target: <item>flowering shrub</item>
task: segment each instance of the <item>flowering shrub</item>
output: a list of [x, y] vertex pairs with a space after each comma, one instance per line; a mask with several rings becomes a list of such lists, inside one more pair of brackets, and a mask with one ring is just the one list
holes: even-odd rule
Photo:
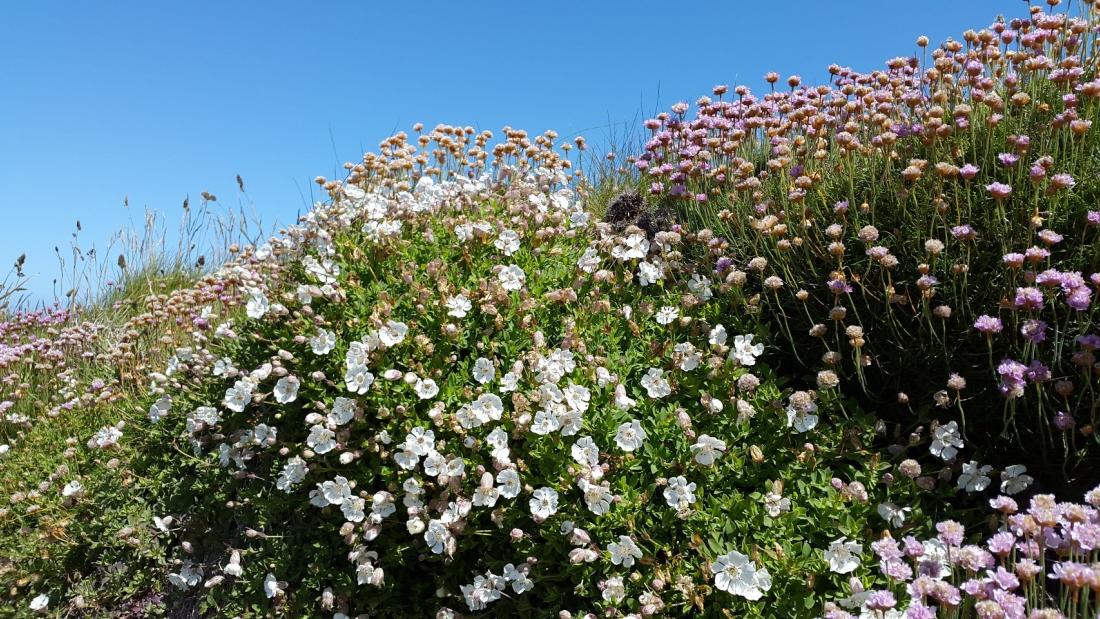
[[[741, 297], [715, 275], [709, 237], [674, 229], [649, 236], [636, 227], [615, 228], [592, 220], [547, 135], [539, 137], [528, 157], [496, 160], [492, 174], [443, 156], [452, 167], [415, 174], [394, 173], [421, 155], [400, 135], [385, 143], [387, 155], [369, 156], [346, 183], [325, 183], [334, 199], [311, 212], [297, 228], [229, 268], [241, 284], [244, 314], [208, 312], [212, 326], [162, 375], [146, 421], [133, 420], [125, 431], [144, 443], [137, 471], [168, 470], [188, 462], [177, 486], [147, 488], [161, 508], [159, 532], [179, 544], [168, 578], [178, 596], [230, 613], [265, 604], [289, 613], [433, 613], [602, 612], [681, 615], [717, 609], [768, 617], [775, 607], [803, 614], [821, 606], [823, 551], [838, 536], [862, 537], [876, 513], [885, 467], [867, 448], [874, 425], [846, 420], [835, 390], [793, 390], [760, 359], [769, 335], [741, 316]], [[438, 151], [463, 131], [445, 128], [423, 137]], [[511, 131], [500, 153], [529, 148], [525, 134]], [[899, 501], [913, 493], [895, 488]]]
[[1025, 451], [1032, 469], [1068, 472], [1049, 476], [1047, 484], [1080, 488], [1094, 481], [1098, 453], [1095, 427], [1100, 418], [1095, 294], [1100, 284], [1097, 138], [1092, 128], [1100, 92], [1094, 65], [1098, 8], [1092, 3], [1082, 15], [1045, 12], [1033, 5], [1029, 17], [1003, 20], [930, 50], [922, 36], [920, 57], [891, 59], [885, 69], [863, 74], [834, 64], [830, 86], [804, 86], [798, 76], [787, 78], [788, 87], [755, 97], [746, 87], [714, 87], [714, 97], [700, 97], [693, 113], [685, 102], [645, 122], [651, 136], [633, 162], [653, 201], [674, 206], [684, 221], [716, 230], [727, 256], [718, 269], [781, 334], [791, 359], [840, 377], [844, 388], [885, 419], [901, 422], [896, 435], [927, 443], [937, 423], [956, 422], [961, 439], [975, 443], [978, 457], [1000, 464], [1015, 464], [1002, 436], [1035, 446]]

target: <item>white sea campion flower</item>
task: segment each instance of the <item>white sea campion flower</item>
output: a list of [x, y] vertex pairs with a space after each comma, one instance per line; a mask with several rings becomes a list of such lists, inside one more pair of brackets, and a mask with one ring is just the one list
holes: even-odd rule
[[507, 468], [497, 473], [496, 477], [496, 481], [502, 497], [511, 499], [518, 496], [522, 487], [521, 480], [517, 471], [513, 468]]
[[491, 361], [480, 356], [475, 362], [473, 370], [473, 376], [476, 381], [481, 384], [487, 384], [492, 381], [495, 375], [495, 369]]
[[515, 291], [522, 288], [526, 280], [526, 276], [523, 270], [519, 266], [512, 264], [501, 269], [498, 275], [498, 278], [502, 288], [508, 291]]
[[650, 244], [646, 237], [641, 234], [634, 233], [621, 240], [621, 243], [616, 245], [612, 251], [612, 256], [617, 259], [623, 261], [634, 259], [640, 259], [644, 258], [648, 255]]
[[736, 551], [732, 551], [724, 555], [717, 557], [710, 567], [715, 579], [715, 587], [730, 594], [743, 597], [751, 601], [759, 600], [771, 587], [771, 578], [766, 568], [759, 568], [745, 555]]
[[812, 430], [817, 424], [819, 419], [817, 415], [812, 414], [818, 410], [816, 404], [809, 401], [806, 405], [800, 408], [793, 405], [788, 406], [787, 411], [788, 427], [792, 427], [797, 433], [803, 433]]
[[239, 380], [234, 383], [233, 387], [226, 390], [223, 400], [223, 405], [228, 409], [235, 412], [242, 412], [247, 404], [251, 402], [252, 385], [249, 381]]
[[448, 315], [458, 318], [464, 318], [472, 308], [472, 302], [464, 295], [460, 294], [449, 298], [446, 303], [448, 311]]
[[338, 505], [342, 504], [344, 500], [351, 497], [351, 486], [349, 480], [342, 476], [336, 476], [333, 480], [325, 481], [318, 485], [321, 496], [329, 505]]
[[694, 482], [689, 483], [685, 477], [681, 476], [677, 476], [668, 479], [668, 484], [664, 490], [663, 495], [668, 505], [675, 509], [684, 509], [688, 507], [697, 500], [694, 493], [697, 486]]
[[277, 402], [283, 404], [290, 403], [296, 400], [300, 386], [300, 380], [291, 374], [280, 379], [276, 384], [273, 393]]
[[346, 521], [356, 523], [363, 522], [366, 517], [365, 508], [365, 501], [362, 497], [356, 496], [352, 496], [344, 499], [340, 505], [341, 511]]
[[427, 400], [435, 397], [439, 392], [439, 387], [433, 379], [420, 379], [418, 378], [414, 386], [414, 389], [420, 399]]
[[397, 446], [397, 449], [394, 453], [394, 460], [400, 467], [406, 470], [412, 470], [419, 464], [420, 456], [406, 443], [402, 443]]
[[648, 396], [657, 399], [662, 398], [671, 394], [671, 388], [668, 381], [664, 377], [664, 373], [661, 369], [655, 368], [650, 368], [641, 380], [641, 384], [646, 390]]
[[907, 518], [907, 514], [913, 510], [910, 506], [900, 507], [896, 504], [892, 502], [885, 502], [878, 505], [877, 509], [877, 513], [893, 527], [897, 528], [903, 526]]
[[48, 606], [50, 599], [49, 595], [43, 593], [36, 596], [29, 602], [29, 608], [31, 611], [38, 612], [46, 610]]
[[621, 410], [628, 410], [636, 404], [636, 401], [627, 395], [625, 387], [622, 383], [616, 385], [614, 393], [614, 405]]
[[593, 513], [597, 515], [601, 515], [605, 514], [610, 510], [612, 498], [613, 498], [607, 481], [597, 484], [582, 478], [577, 483], [578, 487], [581, 491], [587, 508]]
[[93, 449], [109, 449], [116, 446], [123, 435], [122, 431], [116, 427], [112, 426], [105, 426], [96, 432], [89, 440], [87, 444], [88, 448]]
[[365, 365], [356, 365], [348, 368], [345, 377], [345, 381], [347, 388], [350, 392], [362, 395], [366, 394], [369, 390], [375, 379], [374, 375], [368, 370]]
[[713, 346], [724, 346], [727, 340], [727, 332], [725, 328], [722, 324], [718, 324], [709, 331], [708, 338], [708, 343]]
[[933, 432], [933, 441], [929, 448], [930, 453], [935, 456], [939, 457], [946, 462], [952, 461], [964, 444], [961, 438], [957, 422], [951, 421], [946, 424], [938, 426]]
[[424, 540], [434, 554], [442, 554], [451, 536], [449, 532], [441, 521], [433, 519], [429, 521], [427, 528], [424, 533]]
[[222, 569], [223, 573], [227, 576], [238, 577], [243, 574], [243, 569], [241, 565], [241, 556], [238, 550], [234, 549], [227, 563]]
[[599, 450], [594, 440], [588, 436], [582, 436], [574, 442], [571, 448], [571, 457], [578, 463], [590, 468], [598, 465], [599, 457]]
[[391, 348], [404, 341], [409, 328], [405, 323], [391, 320], [389, 320], [378, 332], [379, 341], [387, 348]]
[[789, 498], [783, 496], [778, 492], [774, 490], [769, 490], [764, 497], [765, 510], [771, 518], [776, 518], [782, 513], [790, 511], [791, 507], [791, 503]]
[[149, 418], [152, 423], [156, 423], [170, 412], [172, 401], [171, 396], [165, 395], [156, 400], [150, 407], [148, 413]]
[[616, 576], [607, 579], [604, 583], [604, 587], [601, 596], [605, 601], [616, 604], [622, 601], [626, 595], [625, 585], [621, 576]]
[[169, 582], [181, 590], [186, 590], [197, 585], [202, 579], [204, 572], [201, 566], [193, 564], [190, 560], [185, 560], [178, 573], [172, 573], [168, 574], [168, 578]]
[[331, 423], [338, 426], [346, 424], [352, 420], [356, 411], [354, 401], [348, 398], [341, 396], [337, 396], [326, 418]]
[[85, 488], [79, 480], [74, 480], [69, 482], [63, 487], [61, 492], [62, 496], [67, 498], [72, 497], [81, 497], [85, 492]]
[[677, 308], [670, 306], [664, 306], [656, 313], [656, 321], [661, 325], [668, 325], [678, 318], [679, 314], [679, 310]]
[[583, 272], [592, 274], [599, 268], [600, 260], [599, 252], [594, 247], [588, 247], [582, 256], [577, 260], [577, 267]]
[[620, 535], [618, 541], [609, 543], [607, 548], [611, 555], [611, 560], [614, 565], [620, 565], [628, 569], [634, 565], [636, 559], [641, 559], [643, 555], [640, 549], [631, 537], [626, 535]]
[[536, 435], [545, 436], [555, 432], [560, 429], [561, 425], [560, 421], [554, 413], [547, 409], [543, 409], [536, 412], [530, 427], [530, 431]]
[[644, 287], [661, 281], [662, 275], [660, 268], [658, 266], [646, 261], [639, 262], [637, 276], [639, 285]]
[[313, 425], [306, 440], [307, 445], [316, 453], [323, 454], [333, 450], [336, 446], [335, 436], [334, 432], [322, 425]]
[[542, 519], [548, 518], [557, 512], [559, 496], [557, 492], [551, 488], [547, 487], [542, 487], [535, 490], [529, 502], [530, 511], [535, 518]]
[[962, 471], [957, 481], [957, 487], [968, 492], [980, 492], [986, 489], [991, 482], [991, 478], [987, 475], [993, 468], [989, 465], [980, 465], [975, 461], [971, 461], [963, 464]]
[[855, 570], [860, 565], [860, 555], [862, 551], [862, 545], [854, 541], [846, 541], [846, 537], [841, 537], [831, 542], [824, 554], [824, 558], [828, 563], [831, 571], [838, 574], [846, 574]]
[[1011, 495], [1024, 491], [1034, 481], [1033, 477], [1026, 474], [1026, 466], [1018, 464], [1006, 467], [1001, 474], [1001, 492]]
[[303, 481], [308, 471], [305, 460], [297, 456], [292, 456], [284, 466], [276, 482], [276, 488], [285, 492], [290, 492], [294, 486]]
[[251, 288], [246, 290], [248, 297], [246, 304], [246, 315], [252, 319], [258, 319], [264, 316], [270, 310], [270, 303], [267, 297], [261, 290], [255, 288]]
[[317, 334], [310, 338], [309, 342], [312, 352], [317, 355], [326, 355], [334, 349], [336, 342], [336, 335], [333, 331], [321, 328]]
[[727, 447], [726, 443], [720, 439], [704, 434], [698, 436], [697, 440], [690, 448], [696, 462], [703, 466], [712, 466], [717, 459], [726, 451]]
[[733, 345], [730, 351], [730, 358], [737, 360], [742, 366], [755, 366], [756, 358], [763, 354], [764, 347], [761, 343], [753, 344], [753, 334], [735, 336]]
[[516, 390], [518, 386], [519, 376], [513, 372], [507, 372], [502, 377], [499, 383], [499, 388], [501, 392], [508, 393]]
[[628, 452], [632, 452], [642, 447], [643, 443], [647, 436], [639, 421], [635, 419], [628, 422], [624, 422], [618, 427], [615, 438], [616, 445], [622, 450]]
[[510, 256], [520, 249], [520, 240], [519, 236], [514, 230], [508, 229], [503, 229], [494, 242], [494, 246], [506, 256]]
[[263, 583], [263, 587], [266, 597], [270, 599], [273, 598], [282, 593], [282, 587], [275, 577], [272, 573], [268, 573], [265, 577]]

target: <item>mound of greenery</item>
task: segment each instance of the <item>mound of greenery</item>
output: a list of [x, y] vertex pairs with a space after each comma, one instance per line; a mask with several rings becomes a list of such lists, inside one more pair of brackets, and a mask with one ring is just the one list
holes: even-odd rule
[[[716, 273], [713, 238], [682, 231], [647, 233], [625, 221], [614, 226], [594, 220], [544, 135], [535, 156], [501, 167], [493, 178], [470, 168], [405, 175], [392, 160], [329, 188], [335, 200], [235, 267], [246, 301], [244, 312], [209, 312], [212, 330], [172, 359], [147, 420], [133, 420], [124, 431], [145, 446], [133, 465], [151, 502], [162, 509], [157, 525], [175, 544], [170, 605], [226, 616], [270, 613], [411, 616], [456, 612], [502, 616], [617, 611], [681, 615], [722, 611], [751, 616], [807, 614], [836, 592], [839, 576], [827, 576], [822, 552], [836, 537], [865, 538], [885, 523], [875, 512], [888, 497], [905, 504], [916, 488], [911, 480], [883, 484], [886, 467], [868, 447], [875, 424], [838, 400], [835, 389], [799, 390], [758, 360], [770, 335], [758, 325], [735, 286]], [[393, 144], [394, 159], [414, 158], [400, 135]], [[521, 148], [526, 138], [517, 131], [505, 144]]]

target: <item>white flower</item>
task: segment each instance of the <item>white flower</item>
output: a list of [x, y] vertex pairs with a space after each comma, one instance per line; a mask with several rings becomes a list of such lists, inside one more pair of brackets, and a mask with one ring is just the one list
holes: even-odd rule
[[607, 547], [611, 555], [611, 560], [614, 565], [621, 565], [625, 568], [629, 568], [634, 565], [635, 559], [639, 559], [643, 556], [641, 551], [632, 538], [626, 535], [619, 535], [619, 542], [610, 542]]
[[168, 414], [170, 411], [172, 400], [170, 396], [165, 395], [160, 398], [150, 406], [148, 413], [149, 418], [151, 422], [155, 423]]
[[313, 425], [306, 440], [307, 445], [316, 453], [323, 454], [335, 449], [336, 445], [334, 432], [322, 425]]
[[448, 315], [458, 318], [462, 318], [466, 316], [472, 307], [472, 304], [466, 296], [460, 294], [447, 299], [446, 306], [448, 310]]
[[300, 380], [291, 374], [282, 378], [277, 382], [273, 392], [277, 402], [283, 404], [292, 402], [296, 400], [300, 386]]
[[501, 379], [500, 383], [499, 383], [501, 391], [506, 393], [515, 391], [518, 386], [519, 376], [512, 372], [507, 372]]
[[771, 587], [771, 578], [766, 568], [759, 568], [745, 555], [736, 551], [732, 551], [719, 557], [711, 564], [711, 570], [715, 578], [715, 586], [720, 590], [755, 601], [761, 598]]
[[696, 462], [704, 466], [712, 466], [727, 448], [726, 442], [706, 434], [701, 434], [690, 448]]
[[379, 340], [386, 348], [390, 348], [402, 342], [405, 338], [408, 331], [408, 327], [405, 323], [389, 320], [386, 324], [378, 333]]
[[415, 384], [414, 389], [420, 399], [427, 400], [436, 396], [439, 392], [439, 387], [433, 379], [420, 379], [418, 378]]
[[592, 468], [598, 464], [599, 454], [599, 450], [593, 439], [587, 436], [582, 436], [571, 446], [571, 457], [578, 463]]
[[223, 400], [224, 406], [230, 410], [236, 412], [243, 412], [244, 408], [251, 400], [252, 383], [244, 380], [239, 380], [234, 383], [234, 386], [226, 390]]
[[860, 565], [860, 555], [862, 551], [862, 545], [853, 541], [846, 541], [845, 536], [831, 542], [828, 548], [824, 553], [824, 558], [829, 564], [831, 571], [838, 574], [845, 574], [853, 571]]
[[807, 405], [805, 410], [801, 410], [792, 405], [787, 408], [788, 427], [793, 427], [797, 433], [802, 433], [811, 430], [817, 425], [819, 419], [817, 415], [811, 414], [817, 410], [817, 405], [811, 402]]
[[525, 272], [516, 265], [512, 264], [507, 266], [500, 270], [498, 277], [501, 285], [504, 290], [513, 291], [518, 290], [523, 287], [526, 280]]
[[201, 566], [194, 565], [189, 561], [185, 561], [182, 566], [179, 573], [172, 573], [168, 574], [169, 582], [181, 590], [185, 590], [195, 586], [201, 581], [204, 572]]
[[295, 485], [303, 481], [308, 471], [308, 467], [303, 459], [297, 456], [292, 456], [284, 466], [276, 482], [276, 488], [285, 492], [290, 492]]
[[339, 395], [335, 399], [332, 407], [327, 416], [327, 420], [331, 423], [338, 426], [343, 425], [351, 421], [355, 413], [355, 404], [353, 400]]
[[638, 266], [638, 271], [637, 275], [639, 284], [644, 287], [661, 281], [662, 275], [660, 268], [652, 263], [645, 261], [641, 261]]
[[349, 522], [361, 522], [366, 518], [365, 507], [365, 500], [357, 496], [345, 498], [340, 505], [341, 511], [345, 518]]
[[907, 506], [901, 508], [893, 502], [886, 502], [878, 505], [877, 509], [877, 513], [892, 526], [896, 528], [904, 525], [908, 513], [913, 509]]
[[491, 361], [480, 356], [475, 362], [473, 372], [474, 379], [479, 383], [486, 384], [492, 381], [495, 375], [495, 369]]
[[550, 487], [542, 487], [534, 491], [533, 495], [529, 502], [530, 511], [534, 517], [541, 519], [545, 519], [556, 513], [558, 506], [558, 493]]
[[332, 331], [321, 328], [318, 333], [309, 340], [312, 352], [317, 355], [326, 355], [334, 349], [336, 342], [336, 334]]
[[241, 559], [240, 552], [237, 550], [233, 550], [229, 560], [222, 570], [225, 575], [234, 577], [238, 577], [242, 575], [243, 571], [242, 567], [240, 563]]
[[436, 449], [436, 434], [429, 429], [417, 427], [411, 430], [405, 437], [405, 443], [410, 451], [418, 455], [426, 455]]
[[349, 482], [344, 476], [336, 476], [333, 480], [324, 482], [319, 485], [319, 489], [323, 498], [331, 505], [340, 505], [346, 499], [351, 498], [351, 487]]
[[664, 306], [656, 313], [656, 321], [661, 325], [668, 325], [679, 317], [679, 312], [677, 308], [670, 306]]
[[946, 424], [938, 426], [933, 432], [933, 441], [929, 448], [930, 453], [942, 459], [946, 462], [952, 461], [958, 452], [964, 445], [959, 432], [957, 422], [951, 421]]
[[561, 425], [557, 416], [547, 409], [540, 409], [535, 415], [530, 427], [530, 431], [535, 434], [542, 436], [548, 435], [560, 429]]
[[764, 498], [765, 508], [770, 517], [775, 518], [785, 512], [790, 511], [791, 505], [789, 498], [784, 497], [773, 490], [766, 493]]
[[442, 554], [447, 543], [450, 538], [450, 533], [440, 520], [431, 519], [424, 534], [424, 539], [433, 553], [438, 554]]
[[505, 229], [500, 233], [498, 237], [494, 242], [494, 246], [507, 256], [510, 256], [520, 249], [520, 239], [518, 234], [514, 231], [510, 229]]
[[702, 354], [696, 350], [695, 346], [688, 342], [678, 343], [674, 348], [674, 352], [682, 356], [679, 366], [682, 371], [691, 371], [697, 368], [700, 364], [702, 360]]
[[625, 452], [632, 452], [641, 447], [647, 435], [645, 431], [638, 420], [632, 420], [629, 422], [624, 422], [618, 427], [615, 438], [616, 445]]
[[251, 288], [246, 291], [248, 295], [248, 299], [246, 303], [246, 314], [249, 318], [258, 319], [264, 316], [270, 308], [270, 303], [268, 299], [260, 289]]
[[617, 259], [622, 261], [645, 258], [648, 254], [650, 246], [649, 242], [644, 235], [635, 233], [630, 235], [622, 240], [621, 244], [615, 246], [612, 251], [612, 256]]
[[406, 444], [402, 442], [398, 447], [394, 454], [394, 461], [405, 470], [411, 470], [416, 467], [419, 462], [420, 456]]
[[750, 366], [755, 365], [756, 358], [762, 354], [764, 349], [764, 345], [758, 343], [754, 345], [752, 342], [754, 336], [751, 334], [735, 336], [733, 346], [730, 351], [730, 359], [736, 359], [742, 366]]
[[710, 330], [709, 334], [708, 343], [713, 346], [724, 346], [727, 340], [727, 332], [723, 325], [719, 324]]
[[979, 466], [977, 462], [973, 460], [964, 464], [960, 475], [957, 481], [957, 487], [968, 492], [979, 492], [988, 487], [991, 482], [991, 478], [987, 475], [991, 470], [992, 467], [988, 465]]
[[694, 482], [689, 483], [685, 477], [681, 476], [677, 476], [668, 479], [668, 484], [663, 493], [664, 498], [669, 506], [676, 509], [683, 509], [689, 507], [696, 499], [694, 492], [697, 486]]
[[604, 600], [616, 604], [623, 600], [626, 596], [626, 592], [622, 577], [617, 576], [607, 579], [604, 583], [604, 588], [601, 595]]
[[357, 365], [348, 368], [345, 378], [345, 382], [348, 390], [354, 393], [361, 395], [366, 394], [369, 390], [375, 379], [374, 375], [363, 365]]
[[600, 260], [599, 252], [594, 247], [590, 247], [585, 250], [583, 255], [578, 259], [577, 266], [582, 271], [590, 274], [595, 272], [599, 266]]
[[664, 378], [662, 370], [657, 368], [650, 368], [641, 380], [641, 384], [646, 390], [648, 396], [652, 398], [661, 398], [671, 394], [671, 388], [666, 378]]
[[625, 387], [622, 383], [616, 385], [614, 393], [614, 403], [616, 407], [622, 410], [628, 410], [636, 404], [636, 401], [628, 396], [626, 392]]
[[50, 599], [49, 595], [45, 594], [39, 594], [30, 601], [29, 606], [30, 610], [37, 612], [42, 611], [47, 609]]
[[522, 487], [520, 478], [517, 471], [513, 468], [508, 468], [497, 473], [496, 480], [501, 496], [505, 498], [514, 498], [518, 496]]
[[1006, 467], [1001, 474], [1001, 492], [1011, 495], [1016, 494], [1024, 490], [1034, 481], [1033, 477], [1025, 474], [1027, 468], [1023, 465], [1017, 464]]
[[603, 482], [599, 484], [592, 483], [583, 478], [578, 481], [578, 486], [583, 494], [583, 498], [588, 509], [596, 515], [601, 515], [605, 514], [610, 510], [612, 495], [607, 482]]
[[494, 481], [491, 473], [485, 472], [482, 476], [478, 487], [474, 492], [472, 498], [473, 506], [494, 507], [500, 495], [500, 490], [494, 486]]
[[379, 519], [384, 519], [396, 512], [396, 507], [394, 503], [394, 498], [392, 494], [386, 491], [380, 491], [372, 494], [371, 514]]
[[264, 577], [263, 586], [266, 597], [270, 598], [274, 598], [282, 592], [282, 588], [274, 575], [269, 573]]
[[96, 432], [89, 440], [87, 444], [90, 449], [108, 449], [116, 446], [119, 440], [123, 435], [122, 431], [113, 426], [105, 426]]
[[74, 480], [67, 483], [62, 489], [61, 493], [63, 497], [78, 497], [84, 495], [85, 489], [81, 482], [77, 480]]

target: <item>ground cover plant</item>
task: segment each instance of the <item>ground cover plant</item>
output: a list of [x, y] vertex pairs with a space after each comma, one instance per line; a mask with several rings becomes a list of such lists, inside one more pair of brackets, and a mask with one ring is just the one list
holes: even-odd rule
[[271, 238], [225, 247], [225, 259], [204, 267], [190, 256], [171, 268], [139, 266], [97, 302], [6, 314], [0, 325], [0, 616], [357, 616], [1093, 617], [1100, 611], [1100, 475], [1096, 471], [1097, 290], [1096, 81], [1097, 12], [1083, 4], [1059, 12], [1057, 1], [930, 49], [868, 74], [831, 66], [832, 85], [809, 88], [797, 78], [757, 99], [745, 87], [725, 88], [645, 122], [648, 143], [595, 166], [584, 139], [443, 125], [392, 135], [337, 180], [316, 179], [327, 200]]

